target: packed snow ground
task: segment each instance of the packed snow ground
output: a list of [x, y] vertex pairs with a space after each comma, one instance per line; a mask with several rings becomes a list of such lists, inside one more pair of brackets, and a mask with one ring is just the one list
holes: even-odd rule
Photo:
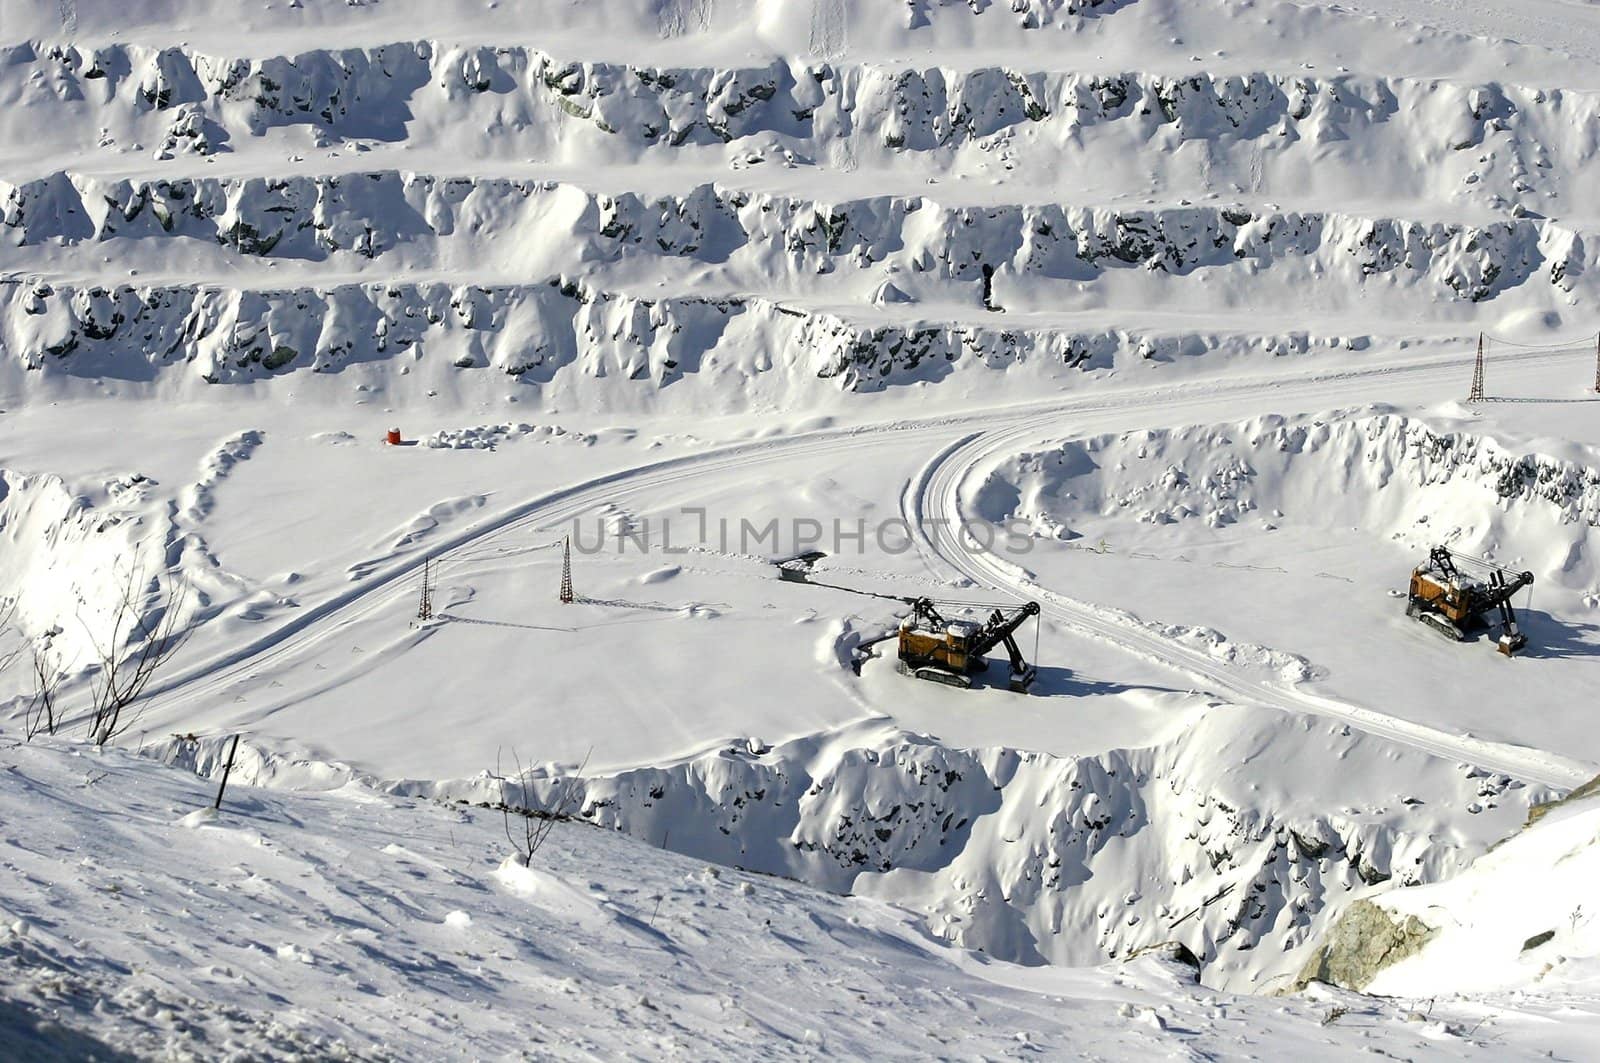
[[[345, 867], [327, 854], [382, 849], [362, 814], [442, 851], [432, 798], [548, 805], [584, 762], [577, 817], [633, 837], [564, 828], [575, 863], [552, 866], [550, 919], [618, 935], [613, 949], [523, 956], [513, 990], [546, 999], [552, 976], [611, 986], [621, 949], [654, 952], [643, 979], [682, 999], [685, 1045], [723, 1044], [694, 981], [748, 1002], [705, 877], [700, 941], [663, 941], [627, 902], [688, 867], [669, 853], [801, 880], [855, 900], [728, 871], [750, 919], [795, 920], [792, 962], [842, 972], [852, 950], [965, 973], [945, 994], [1027, 1033], [1004, 1048], [1062, 1053], [1114, 1020], [1194, 1043], [1119, 1043], [1106, 1054], [1237, 1053], [1263, 1029], [1276, 1054], [1299, 1050], [1301, 1004], [1240, 1003], [1255, 1034], [1231, 1036], [1200, 992], [1096, 966], [1177, 940], [1213, 989], [1287, 989], [1343, 914], [1451, 878], [1519, 827], [1530, 809], [1600, 771], [1587, 705], [1600, 693], [1594, 320], [1600, 231], [1583, 191], [1599, 179], [1594, 5], [1538, 0], [1503, 14], [1473, 0], [1341, 4], [1157, 0], [867, 1], [541, 0], [510, 15], [479, 4], [267, 2], [219, 15], [213, 0], [0, 2], [0, 600], [16, 598], [18, 633], [59, 667], [75, 733], [96, 648], [128, 576], [188, 589], [189, 639], [116, 749], [85, 769], [84, 825], [50, 813], [73, 769], [60, 748], [16, 747], [0, 830], [53, 883], [105, 811], [104, 784], [125, 779], [139, 814], [114, 834], [129, 876], [177, 836], [192, 841], [157, 910], [253, 830], [323, 886], [310, 895], [359, 924], [407, 926], [394, 950], [365, 937], [350, 978], [380, 989], [434, 970], [440, 1016], [461, 960], [407, 967], [400, 951], [442, 952], [516, 912], [482, 833], [466, 864]], [[184, 966], [216, 941], [104, 928], [47, 944], [168, 981], [179, 1046], [235, 1036], [245, 1055], [373, 1044], [358, 1006], [330, 1016], [311, 927], [256, 908], [301, 975], [247, 991]], [[856, 646], [892, 629], [904, 604], [836, 588], [968, 603], [1039, 600], [1037, 695], [914, 684]], [[1533, 569], [1529, 653], [1506, 661], [1481, 640], [1451, 645], [1407, 622], [1394, 592], [1436, 541]], [[885, 1052], [858, 1024], [927, 1015], [937, 1001], [868, 1010], [821, 997], [751, 1004], [778, 1054]], [[1442, 1008], [1440, 1021], [1392, 1027], [1390, 1007], [1339, 998], [1327, 1044], [1411, 1051], [1416, 1033], [1465, 1051], [1504, 995]], [[184, 776], [124, 758], [133, 749], [212, 778], [232, 734], [242, 745], [252, 827], [169, 825], [198, 800]], [[626, 994], [602, 1016], [551, 1005], [549, 1028], [588, 1030], [551, 1051], [651, 1054]], [[1565, 1023], [1508, 1027], [1501, 1048], [1575, 1050], [1591, 1032], [1583, 980], [1526, 1006]], [[161, 1003], [114, 998], [114, 1046], [159, 1051]], [[809, 544], [826, 550], [815, 588], [779, 582], [770, 559]], [[1117, 976], [1174, 1008], [1155, 1019], [1100, 1007]], [[1478, 333], [1489, 332], [1489, 402], [1463, 405]], [[0, 677], [0, 730], [14, 734], [27, 668]], [[1495, 889], [1462, 890], [1457, 920], [1492, 926]], [[1487, 988], [1441, 977], [1446, 960], [1405, 974], [1405, 991]], [[571, 535], [579, 602], [556, 603], [561, 540]], [[495, 1017], [460, 1054], [504, 1050], [516, 1031]], [[415, 624], [423, 564], [434, 574], [435, 620]], [[387, 1045], [401, 1055], [439, 1047], [419, 1025]], [[0, 899], [44, 927], [33, 884]], [[212, 1021], [181, 1017], [209, 996], [239, 1008]], [[963, 520], [1001, 537], [987, 550], [951, 530]], [[1057, 984], [1082, 1012], [1036, 1010]], [[260, 1027], [288, 999], [306, 1021]], [[871, 943], [830, 926], [863, 913]], [[255, 872], [292, 894], [285, 864]], [[1538, 983], [1521, 965], [1494, 992]]]

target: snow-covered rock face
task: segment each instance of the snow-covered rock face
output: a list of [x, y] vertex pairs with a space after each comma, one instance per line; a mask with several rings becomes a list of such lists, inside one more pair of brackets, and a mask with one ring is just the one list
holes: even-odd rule
[[[154, 487], [143, 477], [125, 477], [106, 484], [96, 493], [75, 490], [58, 477], [0, 471], [0, 547], [6, 559], [0, 575], [0, 603], [16, 601], [19, 621], [38, 647], [55, 655], [63, 666], [73, 667], [93, 660], [95, 651], [86, 631], [105, 630], [126, 582], [122, 577], [141, 561], [137, 506]], [[62, 616], [56, 603], [76, 601], [81, 622]], [[154, 570], [154, 555], [144, 556]]]
[[[727, 366], [730, 334], [746, 354], [730, 367], [741, 380], [779, 371], [856, 390], [1034, 361], [1048, 380], [1129, 358], [1319, 350], [1342, 343], [1316, 326], [1254, 320], [1216, 328], [1218, 307], [1281, 311], [1287, 297], [1320, 315], [1363, 315], [1343, 342], [1371, 345], [1375, 310], [1408, 329], [1592, 299], [1599, 244], [1585, 223], [1564, 218], [1573, 189], [1600, 179], [1591, 141], [1600, 106], [1595, 94], [1547, 88], [1321, 73], [1092, 71], [777, 58], [740, 65], [668, 66], [568, 58], [533, 47], [412, 41], [274, 56], [231, 56], [178, 45], [17, 43], [0, 51], [1, 131], [20, 139], [41, 128], [79, 149], [0, 180], [0, 242], [9, 257], [0, 357], [12, 366], [152, 377], [174, 362], [216, 382], [362, 362], [381, 372], [406, 372], [420, 359], [446, 376], [492, 366], [540, 385], [571, 364], [581, 399], [610, 394], [616, 377], [665, 383], [702, 365]], [[1129, 5], [1071, 0], [1017, 0], [1010, 13], [1028, 33], [1095, 20]], [[1103, 312], [1115, 306], [1190, 311], [1194, 328], [1157, 334]], [[770, 191], [812, 170], [850, 176], [825, 199]], [[969, 16], [965, 5], [929, 2], [908, 6], [908, 21], [950, 28]], [[429, 146], [425, 170], [385, 163], [350, 173], [350, 160]], [[595, 172], [594, 184], [539, 176], [480, 176], [483, 170]], [[544, 280], [581, 293], [602, 319], [542, 289]], [[212, 160], [232, 156], [247, 176], [196, 176]], [[975, 197], [970, 179], [994, 173], [1020, 180]], [[308, 172], [304, 151], [325, 154], [335, 172]], [[464, 173], [436, 171], [448, 153], [473, 162]], [[1204, 190], [1191, 200], [1159, 191], [1192, 187], [1197, 164]], [[129, 277], [128, 264], [163, 278], [151, 287]], [[159, 170], [123, 176], [153, 151]], [[1026, 315], [1014, 327], [983, 307]], [[492, 389], [499, 378], [480, 374], [464, 383]], [[1150, 183], [1148, 203], [1126, 193]], [[629, 171], [651, 174], [631, 190]]]
[[1305, 974], [1334, 984], [1389, 995], [1469, 993], [1557, 985], [1592, 977], [1600, 945], [1592, 916], [1587, 912], [1598, 856], [1596, 824], [1600, 819], [1591, 784], [1569, 802], [1537, 810], [1544, 815], [1454, 879], [1415, 891], [1384, 891], [1340, 917], [1315, 952]]
[[296, 259], [372, 259], [387, 252], [438, 263], [480, 255], [483, 239], [511, 241], [522, 254], [556, 230], [567, 236], [559, 261], [615, 262], [638, 259], [684, 258], [742, 268], [774, 285], [803, 291], [803, 279], [835, 271], [890, 267], [938, 281], [974, 281], [986, 265], [1025, 280], [1092, 282], [1110, 270], [1136, 268], [1179, 275], [1218, 267], [1253, 273], [1298, 260], [1356, 290], [1377, 275], [1437, 299], [1480, 302], [1535, 280], [1569, 291], [1588, 262], [1581, 237], [1554, 223], [1521, 219], [1475, 225], [1219, 206], [1131, 210], [1057, 205], [947, 208], [930, 198], [886, 197], [830, 204], [703, 185], [684, 195], [650, 199], [630, 192], [609, 196], [554, 182], [439, 178], [391, 171], [316, 178], [110, 181], [62, 173], [15, 186], [0, 182], [6, 236], [17, 246], [95, 244], [115, 240], [192, 239], [244, 256]]
[[[896, 901], [923, 912], [933, 933], [965, 947], [1023, 963], [1093, 964], [1175, 940], [1199, 959], [1208, 985], [1269, 989], [1298, 970], [1302, 952], [1342, 900], [1375, 883], [1417, 884], [1451, 875], [1522, 819], [1546, 791], [1386, 743], [1333, 721], [1217, 705], [1187, 733], [1153, 747], [1071, 758], [1003, 749], [964, 750], [903, 733], [862, 747], [827, 735], [765, 749], [737, 744], [672, 767], [640, 769], [582, 781], [570, 807], [582, 818], [694, 856]], [[505, 800], [524, 807], [553, 807], [567, 783], [538, 777], [523, 790], [507, 783]], [[500, 797], [481, 783], [429, 791], [491, 802]], [[1274, 765], [1274, 782], [1237, 770], [1251, 760]], [[1406, 778], [1406, 792], [1380, 792], [1382, 779]], [[1366, 776], [1360, 766], [1369, 758], [1385, 760], [1387, 770]], [[1407, 761], [1398, 775], [1388, 757]]]
[[511, 375], [547, 380], [552, 371], [576, 363], [588, 376], [659, 380], [674, 374], [682, 354], [684, 328], [703, 343], [695, 355], [712, 345], [701, 332], [719, 333], [736, 307], [722, 301], [691, 298], [655, 301], [618, 296], [555, 280], [539, 286], [498, 287], [440, 284], [399, 284], [276, 291], [231, 291], [188, 287], [71, 289], [46, 285], [8, 292], [24, 311], [9, 321], [8, 345], [31, 367], [85, 375], [136, 372], [145, 378], [170, 365], [186, 366], [210, 383], [241, 381], [295, 369], [330, 373], [355, 363], [386, 359], [406, 364], [419, 358], [424, 339], [433, 358], [459, 370], [493, 367]]
[[[1384, 883], [1410, 887], [1449, 878], [1524, 821], [1531, 807], [1551, 799], [1550, 791], [1384, 741], [1331, 720], [1214, 704], [1192, 729], [1154, 746], [1081, 756], [954, 748], [904, 731], [869, 737], [829, 733], [771, 746], [749, 740], [668, 767], [642, 768], [575, 780], [537, 770], [523, 783], [488, 775], [452, 782], [387, 784], [396, 793], [515, 808], [558, 811], [697, 858], [892, 901], [920, 913], [931, 933], [958, 945], [1009, 961], [1086, 966], [1176, 941], [1199, 963], [1206, 984], [1237, 990], [1268, 990], [1288, 985], [1345, 901]], [[232, 772], [237, 781], [334, 790], [356, 778], [349, 770], [264, 751], [246, 743]], [[150, 754], [213, 778], [221, 773], [227, 739], [180, 740]], [[1251, 762], [1273, 765], [1270, 777], [1240, 769]]]
[[[1053, 372], [1110, 366], [1119, 354], [1144, 360], [1225, 350], [1280, 353], [1358, 343], [1355, 339], [1304, 335], [1147, 337], [1121, 329], [1081, 330], [843, 319], [804, 304], [888, 273], [924, 297], [972, 298], [986, 269], [998, 272], [996, 299], [1026, 309], [1048, 297], [1059, 308], [1094, 304], [1094, 285], [1125, 273], [1166, 275], [1175, 286], [1214, 274], [1245, 299], [1273, 284], [1317, 284], [1326, 303], [1388, 298], [1474, 303], [1506, 295], [1542, 299], [1566, 292], [1590, 273], [1583, 238], [1555, 223], [1525, 220], [1466, 225], [1216, 206], [1134, 210], [1048, 206], [947, 208], [930, 199], [888, 197], [829, 204], [703, 185], [683, 196], [606, 195], [545, 181], [447, 179], [381, 172], [318, 178], [112, 182], [62, 175], [0, 188], [6, 207], [0, 238], [52, 255], [57, 269], [98, 247], [123, 253], [149, 244], [214, 258], [219, 269], [238, 256], [294, 263], [337, 261], [382, 278], [417, 264], [504, 262], [508, 273], [547, 268], [551, 284], [427, 284], [389, 279], [368, 284], [261, 290], [201, 286], [77, 285], [20, 280], [1, 285], [4, 351], [22, 367], [87, 375], [110, 372], [146, 376], [171, 363], [188, 364], [207, 382], [242, 380], [281, 370], [336, 370], [355, 361], [385, 366], [424, 357], [463, 370], [490, 367], [540, 383], [574, 363], [587, 375], [667, 380], [713, 356], [734, 319], [741, 319], [744, 376], [778, 368], [858, 389], [945, 375], [948, 366], [997, 368], [1032, 360]], [[773, 298], [628, 295], [631, 278], [679, 268], [684, 259], [715, 268], [741, 291], [767, 291]], [[559, 271], [580, 263], [593, 279], [571, 282]], [[899, 287], [877, 304], [915, 302]]]
[[[471, 111], [475, 96], [512, 105], [502, 115], [538, 113], [545, 137], [553, 127], [577, 126], [646, 143], [723, 143], [758, 130], [801, 131], [821, 96], [816, 72], [789, 69], [786, 64], [732, 70], [635, 68], [619, 64], [566, 61], [533, 48], [449, 45], [424, 40], [367, 48], [328, 50], [261, 59], [207, 55], [179, 47], [56, 47], [40, 52], [30, 45], [17, 46], [0, 59], [7, 66], [46, 74], [33, 84], [66, 105], [89, 100], [105, 113], [167, 134], [156, 141], [166, 150], [210, 154], [241, 136], [259, 135], [276, 126], [308, 125], [325, 135], [397, 139], [407, 134], [405, 123], [413, 105], [430, 96]], [[172, 130], [173, 119], [201, 114], [193, 132]]]
[[[122, 657], [141, 645], [139, 630], [155, 631], [168, 605], [179, 610], [178, 629], [213, 619], [226, 608], [241, 613], [264, 599], [246, 590], [240, 578], [224, 570], [198, 530], [214, 507], [216, 488], [263, 442], [263, 432], [248, 429], [221, 441], [202, 461], [195, 478], [175, 488], [141, 473], [124, 473], [111, 478], [70, 482], [51, 474], [24, 474], [0, 468], [0, 547], [6, 563], [0, 566], [0, 608], [15, 602], [17, 631], [4, 633], [33, 644], [63, 676], [80, 679], [92, 673], [107, 655]], [[0, 687], [0, 704], [25, 691], [32, 677], [19, 668], [6, 673]]]
[[[399, 282], [261, 291], [185, 286], [92, 286], [0, 281], [0, 350], [27, 372], [144, 380], [183, 372], [209, 383], [243, 382], [294, 371], [336, 372], [356, 364], [391, 366], [402, 375], [422, 361], [435, 374], [492, 369], [527, 383], [570, 382], [591, 394], [614, 385], [581, 382], [612, 379], [663, 383], [703, 371], [733, 371], [747, 382], [775, 371], [797, 389], [862, 391], [1029, 362], [1043, 375], [1111, 367], [1119, 361], [1190, 357], [1216, 351], [1268, 354], [1301, 353], [1350, 345], [1348, 338], [1297, 333], [1259, 336], [1198, 332], [1179, 338], [1124, 330], [1001, 329], [969, 325], [883, 325], [831, 312], [802, 311], [779, 301], [741, 297], [635, 297], [556, 277], [542, 283], [502, 286]], [[747, 398], [723, 387], [702, 393], [705, 404], [739, 409]]]
[[1163, 429], [1071, 441], [1054, 450], [1021, 454], [996, 469], [979, 491], [977, 506], [988, 520], [1028, 520], [1038, 535], [1070, 540], [1086, 525], [1205, 526], [1210, 529], [1299, 525], [1329, 529], [1356, 527], [1421, 552], [1445, 539], [1456, 549], [1535, 571], [1541, 587], [1600, 603], [1600, 572], [1592, 562], [1600, 542], [1600, 461], [1523, 452], [1467, 430], [1447, 430], [1402, 415], [1318, 419], [1269, 417], [1238, 424]]
[[1587, 131], [1600, 106], [1590, 93], [1535, 86], [1442, 84], [1431, 80], [1272, 72], [1167, 74], [1138, 71], [1038, 72], [991, 66], [968, 69], [774, 59], [745, 67], [664, 67], [568, 59], [526, 46], [473, 46], [419, 40], [264, 58], [210, 54], [179, 46], [22, 44], [0, 50], [0, 80], [22, 104], [15, 114], [82, 128], [85, 144], [142, 143], [163, 155], [216, 153], [283, 127], [307, 127], [315, 136], [387, 142], [438, 133], [451, 119], [494, 131], [496, 154], [611, 158], [705, 147], [759, 166], [775, 143], [794, 160], [813, 160], [844, 140], [856, 164], [895, 168], [913, 156], [1002, 147], [1012, 167], [1079, 137], [1090, 152], [1138, 144], [1172, 147], [1194, 140], [1251, 146], [1258, 156], [1212, 164], [1257, 191], [1275, 170], [1356, 166], [1355, 153], [1341, 155], [1339, 142], [1377, 140], [1402, 152], [1385, 176], [1412, 169], [1410, 191], [1445, 190], [1537, 206], [1550, 191], [1540, 170], [1574, 171], [1592, 163]]

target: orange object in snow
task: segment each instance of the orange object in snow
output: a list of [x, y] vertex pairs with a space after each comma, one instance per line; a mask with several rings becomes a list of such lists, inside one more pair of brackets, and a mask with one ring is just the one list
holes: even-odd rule
[[402, 442], [401, 431], [397, 428], [392, 428], [388, 430], [385, 441], [389, 445], [400, 445]]

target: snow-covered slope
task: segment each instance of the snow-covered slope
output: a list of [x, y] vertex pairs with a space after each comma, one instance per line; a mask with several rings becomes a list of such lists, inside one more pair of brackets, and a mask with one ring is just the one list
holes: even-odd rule
[[1399, 415], [1362, 413], [1291, 419], [1274, 416], [1237, 424], [1180, 427], [1073, 440], [1053, 452], [1029, 452], [1010, 458], [981, 485], [975, 506], [989, 521], [1025, 520], [1035, 534], [1068, 541], [1114, 536], [1126, 549], [1180, 548], [1193, 540], [1171, 526], [1195, 521], [1213, 541], [1312, 526], [1328, 534], [1352, 527], [1420, 553], [1436, 543], [1535, 571], [1542, 600], [1583, 607], [1600, 603], [1600, 572], [1593, 567], [1600, 517], [1600, 457], [1587, 448], [1568, 448], [1571, 458], [1511, 450], [1494, 439], [1471, 434], [1469, 422], [1448, 430]]
[[[718, 862], [783, 874], [837, 890], [891, 899], [925, 913], [930, 930], [945, 940], [1014, 962], [1090, 965], [1176, 940], [1200, 962], [1206, 983], [1237, 989], [1273, 987], [1299, 966], [1298, 951], [1350, 893], [1378, 882], [1421, 883], [1448, 876], [1513, 827], [1549, 791], [1414, 752], [1395, 765], [1396, 750], [1344, 725], [1214, 705], [1173, 740], [1148, 748], [1069, 758], [1009, 749], [955, 750], [918, 736], [893, 735], [866, 744], [837, 734], [781, 746], [759, 755], [735, 746], [675, 767], [644, 769], [584, 782], [577, 807], [581, 817]], [[551, 778], [528, 800], [511, 787], [511, 801], [547, 807], [561, 783]], [[1272, 788], [1262, 774], [1245, 783], [1244, 768], [1257, 759], [1290, 784]], [[1355, 780], [1406, 779], [1404, 791], [1379, 793]]]
[[[0, 1049], [10, 1058], [80, 1058], [91, 1040], [144, 1054], [221, 1058], [470, 1058], [527, 1052], [542, 1058], [644, 1058], [720, 1051], [760, 1058], [814, 1053], [917, 1058], [954, 1049], [1062, 1051], [1085, 1032], [1135, 1019], [1118, 1038], [1131, 1054], [1178, 1041], [1166, 1027], [1211, 1026], [1209, 995], [1192, 986], [1181, 967], [1152, 958], [1128, 969], [1075, 975], [977, 964], [924, 938], [894, 909], [666, 855], [576, 825], [557, 829], [533, 868], [512, 861], [498, 812], [391, 799], [353, 787], [327, 795], [274, 794], [232, 784], [221, 816], [211, 814], [212, 787], [152, 762], [33, 746], [9, 752], [0, 853]], [[1304, 1006], [1282, 1020], [1290, 1042], [1315, 1035], [1317, 1011]], [[1387, 1014], [1397, 1038], [1410, 1032]]]
[[1159, 949], [1126, 964], [1080, 970], [1019, 967], [953, 950], [926, 938], [904, 912], [873, 900], [836, 897], [782, 881], [659, 853], [580, 824], [558, 826], [531, 869], [510, 859], [499, 812], [388, 797], [354, 786], [320, 795], [255, 790], [233, 781], [220, 815], [211, 814], [212, 785], [122, 752], [90, 757], [49, 742], [6, 750], [8, 780], [0, 799], [0, 1052], [17, 1059], [150, 1058], [477, 1058], [523, 1052], [542, 1058], [644, 1058], [726, 1052], [745, 1058], [1074, 1055], [1091, 1043], [1100, 1054], [1137, 1059], [1170, 1052], [1230, 1055], [1245, 1043], [1307, 1058], [1342, 1058], [1328, 1027], [1333, 1012], [1392, 1054], [1439, 1044], [1464, 1052], [1489, 1043], [1520, 1058], [1582, 1045], [1595, 1021], [1551, 1023], [1537, 1001], [1481, 1023], [1476, 1009], [1442, 1006], [1432, 1018], [1472, 1032], [1446, 1037], [1409, 1017], [1410, 1006], [1327, 992], [1291, 1003], [1222, 995], [1194, 986], [1190, 970]]
[[[30, 926], [0, 941], [30, 986], [61, 993], [66, 1024], [135, 1051], [488, 1055], [528, 1047], [521, 1006], [556, 1035], [529, 1051], [562, 1055], [738, 1054], [747, 1021], [768, 1054], [951, 1055], [963, 1026], [983, 1054], [1069, 1054], [1121, 1021], [1108, 1055], [1237, 1054], [1256, 1035], [1276, 1054], [1350, 1047], [1340, 1015], [1372, 1017], [1374, 1046], [1400, 1055], [1465, 1030], [1503, 996], [1461, 1005], [1441, 1027], [1394, 1027], [1394, 1007], [1312, 994], [1284, 1010], [1209, 994], [1292, 987], [1317, 943], [1464, 871], [1490, 877], [1530, 809], [1595, 775], [1600, 437], [1592, 416], [1600, 222], [1586, 195], [1600, 178], [1600, 6], [1577, 2], [1222, 0], [277, 0], [244, 7], [207, 0], [0, 0], [0, 609], [0, 778], [0, 851], [19, 874], [0, 899]], [[1536, 573], [1518, 608], [1531, 646], [1515, 660], [1425, 633], [1395, 596], [1414, 564], [1441, 542]], [[901, 677], [881, 636], [923, 594], [955, 618], [1037, 600], [1018, 650], [1040, 666], [1032, 696], [1015, 697], [992, 672], [963, 692]], [[128, 613], [173, 619], [187, 639], [80, 782], [61, 745], [15, 745], [37, 680], [60, 681], [63, 736], [77, 736], [106, 663], [138, 652]], [[572, 785], [571, 858], [496, 875], [492, 817], [433, 801], [552, 807]], [[238, 735], [251, 820], [173, 827]], [[197, 896], [268, 928], [266, 951], [193, 933]], [[1566, 1050], [1589, 1030], [1510, 1021], [1501, 1045]], [[1209, 990], [1175, 988], [1165, 965], [1097, 966], [1180, 946]], [[457, 1047], [436, 1040], [452, 994], [491, 1002]], [[773, 557], [820, 548], [814, 587], [778, 581]], [[1490, 401], [1463, 403], [1483, 333]], [[797, 998], [749, 984], [764, 964]], [[138, 968], [153, 984], [126, 991], [109, 972]], [[557, 601], [569, 541], [576, 601]], [[1448, 959], [1405, 975], [1419, 996]], [[89, 929], [50, 923], [57, 900]]]
[[[1239, 990], [1281, 987], [1300, 968], [1304, 946], [1320, 938], [1327, 914], [1377, 883], [1420, 884], [1450, 876], [1518, 826], [1549, 789], [1393, 745], [1344, 725], [1274, 712], [1210, 704], [1193, 714], [1187, 727], [1158, 745], [1075, 757], [1004, 748], [965, 749], [877, 724], [840, 729], [766, 748], [757, 740], [725, 745], [675, 764], [574, 777], [558, 767], [444, 782], [390, 781], [382, 786], [395, 793], [546, 809], [570, 806], [575, 817], [693, 857], [801, 880], [829, 890], [881, 897], [917, 913], [934, 937], [1011, 962], [1089, 966], [1174, 941], [1189, 951], [1207, 984]], [[359, 772], [246, 746], [234, 777], [266, 784], [329, 787], [362, 777]], [[164, 759], [210, 776], [219, 774], [228, 741], [182, 739], [160, 748]], [[1247, 774], [1256, 762], [1271, 765], [1270, 773]]]

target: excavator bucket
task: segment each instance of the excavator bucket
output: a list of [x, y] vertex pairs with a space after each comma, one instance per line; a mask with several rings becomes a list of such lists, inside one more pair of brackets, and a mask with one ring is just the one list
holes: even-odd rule
[[1514, 633], [1502, 634], [1497, 643], [1497, 651], [1504, 656], [1511, 657], [1526, 646], [1528, 641], [1527, 636], [1518, 632]]
[[1009, 688], [1012, 692], [1024, 694], [1029, 693], [1033, 684], [1037, 677], [1037, 670], [1035, 666], [1030, 666], [1020, 673], [1012, 673], [1009, 684]]

